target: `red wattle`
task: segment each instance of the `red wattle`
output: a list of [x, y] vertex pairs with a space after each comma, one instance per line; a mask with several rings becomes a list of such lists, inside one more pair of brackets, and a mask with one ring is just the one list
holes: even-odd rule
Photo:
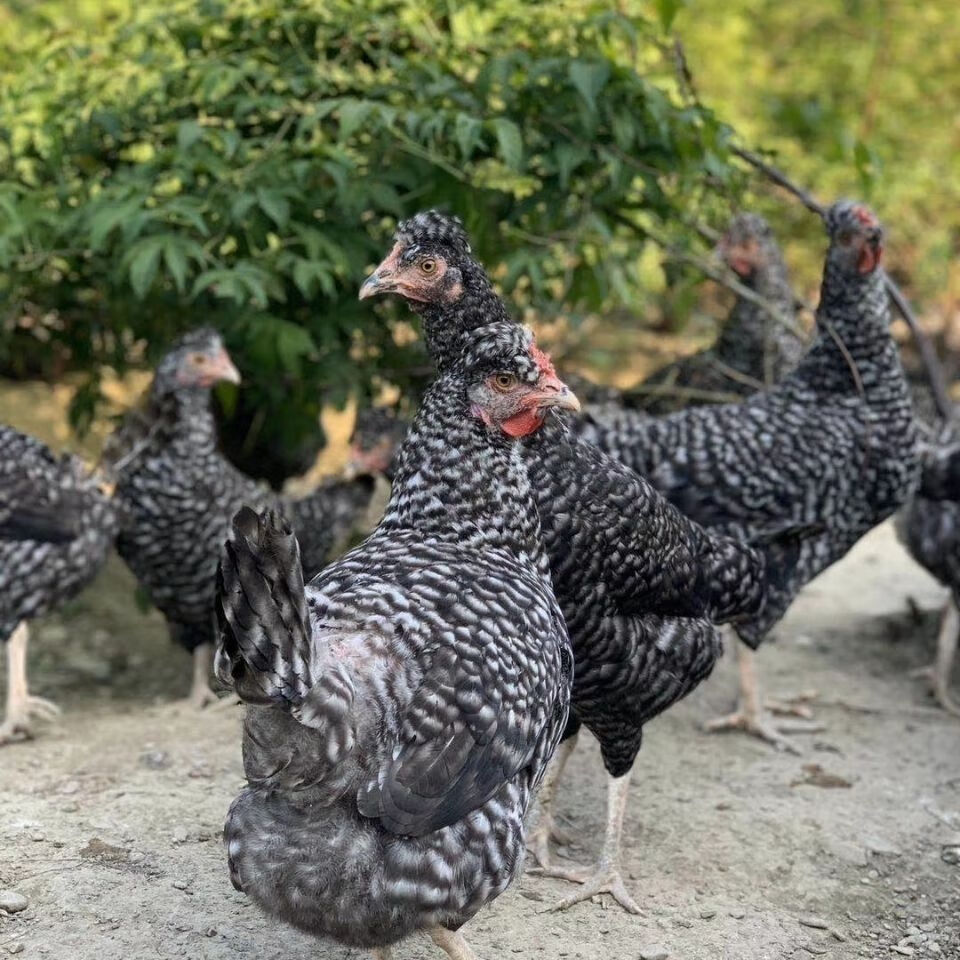
[[503, 421], [500, 426], [506, 434], [515, 438], [527, 436], [539, 428], [543, 422], [543, 418], [535, 408], [528, 408]]
[[860, 253], [857, 264], [857, 269], [860, 274], [867, 274], [874, 270], [880, 262], [882, 255], [882, 248], [878, 247], [875, 251], [870, 245], [865, 245]]

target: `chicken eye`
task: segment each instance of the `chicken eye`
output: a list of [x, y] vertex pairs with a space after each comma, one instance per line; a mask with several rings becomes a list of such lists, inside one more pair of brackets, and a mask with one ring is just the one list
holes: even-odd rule
[[507, 373], [498, 373], [492, 379], [493, 385], [499, 392], [507, 392], [511, 390], [516, 386], [518, 379], [515, 374]]
[[437, 267], [437, 262], [433, 259], [426, 259], [421, 261], [419, 265], [420, 270], [425, 274], [430, 275], [436, 271]]
[[190, 362], [195, 366], [199, 366], [203, 365], [206, 361], [206, 357], [201, 353], [195, 353], [190, 356]]

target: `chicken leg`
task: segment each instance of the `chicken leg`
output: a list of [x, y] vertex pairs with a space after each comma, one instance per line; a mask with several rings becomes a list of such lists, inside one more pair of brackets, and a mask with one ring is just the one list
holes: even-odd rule
[[562, 879], [583, 885], [580, 890], [556, 904], [552, 909], [564, 910], [597, 894], [608, 893], [629, 913], [641, 914], [640, 908], [627, 889], [621, 875], [620, 864], [620, 849], [624, 816], [628, 802], [631, 771], [618, 778], [608, 777], [608, 799], [607, 822], [604, 841], [599, 861], [594, 867], [543, 867], [530, 870], [532, 874]]
[[477, 956], [460, 933], [438, 926], [429, 931], [434, 943], [445, 951], [451, 960], [478, 960]]
[[550, 840], [563, 844], [571, 842], [572, 838], [557, 825], [554, 810], [556, 788], [563, 774], [565, 767], [577, 744], [578, 733], [561, 742], [546, 773], [538, 794], [539, 814], [536, 826], [528, 836], [528, 849], [539, 867], [550, 867]]
[[29, 634], [26, 622], [21, 622], [7, 642], [7, 697], [5, 721], [0, 727], [0, 745], [33, 737], [33, 719], [53, 720], [60, 712], [59, 708], [50, 701], [30, 694], [27, 679], [27, 650]]
[[210, 685], [210, 679], [213, 657], [213, 648], [211, 643], [201, 643], [192, 650], [193, 666], [192, 679], [190, 692], [184, 702], [194, 709], [200, 710], [210, 705], [219, 703], [220, 699], [212, 689]]
[[771, 744], [778, 749], [797, 754], [802, 752], [784, 734], [802, 732], [812, 733], [823, 729], [822, 725], [804, 724], [798, 721], [787, 724], [770, 720], [762, 704], [757, 677], [755, 661], [756, 654], [742, 643], [737, 643], [737, 656], [740, 686], [740, 697], [738, 708], [731, 714], [708, 722], [705, 726], [707, 733], [728, 730], [740, 730]]
[[937, 642], [936, 661], [931, 665], [911, 672], [913, 676], [925, 677], [930, 684], [934, 698], [943, 709], [956, 716], [960, 716], [960, 706], [953, 700], [949, 691], [950, 678], [960, 636], [960, 612], [955, 598], [951, 597], [944, 608]]

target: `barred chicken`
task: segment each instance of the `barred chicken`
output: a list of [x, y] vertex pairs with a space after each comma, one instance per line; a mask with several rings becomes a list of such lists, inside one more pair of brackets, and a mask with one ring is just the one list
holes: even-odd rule
[[[289, 519], [301, 539], [303, 568], [308, 577], [320, 569], [349, 536], [357, 518], [365, 513], [374, 489], [374, 477], [368, 471], [348, 480], [330, 480], [306, 497], [294, 500], [279, 497], [239, 471], [219, 452], [209, 390], [220, 381], [239, 383], [239, 375], [216, 332], [201, 328], [182, 337], [161, 360], [151, 385], [145, 410], [131, 414], [107, 446], [106, 467], [116, 479], [116, 494], [126, 514], [117, 542], [118, 551], [166, 619], [173, 639], [193, 655], [194, 665], [190, 702], [200, 708], [218, 699], [208, 684], [215, 632], [213, 603], [215, 576], [220, 549], [229, 532], [231, 518], [243, 504], [277, 509]], [[385, 467], [393, 450], [381, 451]]]
[[[544, 872], [584, 884], [562, 907], [605, 891], [631, 912], [640, 912], [620, 874], [619, 847], [632, 767], [641, 743], [644, 723], [691, 691], [710, 672], [722, 648], [714, 623], [759, 614], [766, 590], [765, 559], [758, 551], [723, 536], [712, 536], [681, 515], [637, 475], [588, 444], [569, 435], [565, 423], [554, 414], [538, 432], [544, 443], [522, 449], [540, 516], [555, 589], [569, 629], [576, 664], [571, 717], [555, 767], [543, 788], [541, 821], [530, 845]], [[399, 225], [394, 248], [361, 288], [361, 299], [381, 293], [400, 294], [420, 317], [430, 355], [442, 372], [450, 367], [470, 332], [490, 322], [513, 322], [481, 266], [472, 256], [467, 238], [458, 220], [430, 210]], [[592, 868], [560, 869], [549, 862], [549, 838], [556, 833], [551, 803], [555, 786], [581, 723], [598, 737], [609, 778], [607, 830], [599, 864]], [[762, 535], [772, 553], [797, 551], [793, 531], [768, 530]]]
[[[920, 480], [917, 431], [898, 351], [889, 331], [890, 311], [881, 263], [882, 233], [876, 217], [864, 206], [842, 201], [829, 210], [825, 222], [830, 239], [818, 311], [816, 340], [797, 369], [776, 387], [736, 404], [691, 409], [655, 419], [630, 411], [607, 411], [582, 423], [583, 437], [644, 475], [687, 515], [713, 530], [750, 539], [759, 527], [789, 521], [822, 528], [820, 533], [804, 539], [800, 550], [772, 581], [761, 613], [735, 624], [739, 637], [755, 648], [782, 617], [801, 587], [844, 555], [867, 532], [895, 512], [909, 498]], [[762, 711], [752, 654], [740, 649], [741, 708], [709, 729], [741, 729], [783, 747], [789, 744]]]
[[479, 331], [428, 392], [400, 454], [387, 515], [371, 537], [304, 585], [295, 534], [280, 515], [241, 510], [221, 562], [217, 591], [221, 636], [216, 673], [249, 704], [244, 728], [244, 761], [248, 785], [230, 808], [225, 831], [232, 880], [266, 912], [302, 930], [388, 957], [391, 944], [424, 930], [455, 960], [475, 958], [458, 929], [510, 885], [522, 868], [528, 806], [567, 720], [572, 664], [566, 628], [552, 591], [537, 515], [517, 438], [529, 437], [533, 446], [548, 407], [574, 408], [577, 402], [519, 327], [496, 324]]
[[960, 444], [956, 426], [947, 425], [938, 430], [937, 444], [929, 450], [924, 460], [918, 493], [897, 519], [898, 534], [914, 559], [951, 591], [942, 614], [934, 663], [915, 672], [929, 681], [934, 698], [948, 712], [960, 716], [960, 707], [949, 693], [950, 679], [960, 637]]
[[30, 694], [27, 679], [28, 621], [60, 607], [91, 582], [103, 565], [118, 527], [118, 511], [79, 459], [68, 455], [56, 457], [44, 443], [0, 424], [0, 641], [6, 645], [7, 673], [6, 716], [0, 728], [0, 745], [33, 736], [35, 719], [53, 719], [60, 711], [51, 701]]

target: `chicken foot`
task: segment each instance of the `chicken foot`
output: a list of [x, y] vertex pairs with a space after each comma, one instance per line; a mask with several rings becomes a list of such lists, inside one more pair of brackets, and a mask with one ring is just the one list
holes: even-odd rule
[[60, 709], [51, 701], [29, 694], [27, 675], [27, 650], [29, 635], [26, 622], [21, 622], [7, 641], [7, 695], [5, 720], [0, 727], [0, 745], [33, 737], [33, 719], [51, 720], [60, 714]]
[[951, 672], [956, 655], [960, 633], [960, 612], [955, 598], [951, 597], [944, 608], [937, 643], [936, 658], [932, 665], [912, 671], [910, 676], [921, 677], [927, 680], [936, 701], [944, 710], [955, 716], [960, 716], [960, 705], [953, 700], [949, 690]]
[[554, 905], [551, 910], [563, 910], [599, 894], [609, 894], [630, 914], [641, 914], [641, 909], [627, 889], [621, 874], [620, 851], [623, 823], [629, 796], [629, 785], [632, 770], [623, 776], [616, 778], [608, 776], [608, 799], [607, 822], [604, 841], [599, 860], [593, 867], [548, 867], [534, 868], [530, 872], [537, 875], [562, 879], [583, 885], [578, 891]]
[[824, 729], [822, 724], [803, 723], [799, 721], [788, 723], [780, 721], [774, 723], [768, 716], [762, 704], [757, 677], [755, 661], [756, 653], [741, 643], [737, 644], [737, 654], [740, 685], [740, 697], [737, 709], [731, 714], [708, 722], [705, 726], [706, 732], [716, 732], [726, 730], [739, 730], [764, 741], [779, 749], [798, 755], [802, 751], [785, 735], [791, 733], [813, 733]]
[[478, 960], [477, 956], [461, 934], [457, 931], [452, 931], [438, 926], [429, 931], [434, 943], [446, 952], [450, 960]]
[[579, 734], [574, 734], [559, 745], [545, 775], [538, 794], [539, 814], [536, 826], [528, 836], [527, 847], [539, 867], [551, 866], [550, 840], [564, 845], [572, 842], [572, 837], [560, 828], [557, 823], [554, 810], [556, 789], [569, 759], [576, 747]]

